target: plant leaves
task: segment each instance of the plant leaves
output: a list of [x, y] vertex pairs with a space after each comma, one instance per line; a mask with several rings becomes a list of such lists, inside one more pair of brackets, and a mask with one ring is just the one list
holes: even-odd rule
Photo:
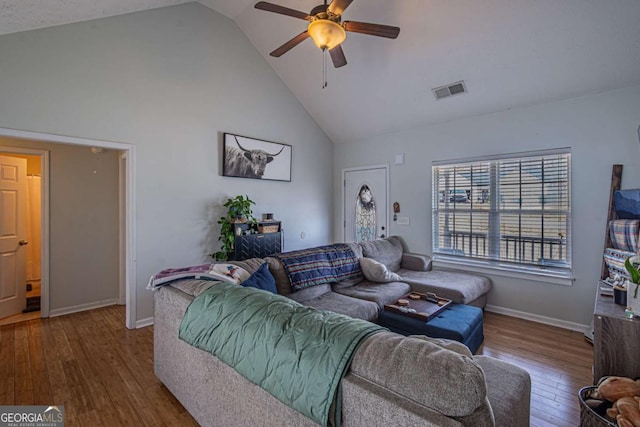
[[631, 263], [630, 258], [625, 259], [625, 268], [629, 274], [631, 279], [631, 282], [635, 284], [640, 284], [640, 273], [636, 267]]

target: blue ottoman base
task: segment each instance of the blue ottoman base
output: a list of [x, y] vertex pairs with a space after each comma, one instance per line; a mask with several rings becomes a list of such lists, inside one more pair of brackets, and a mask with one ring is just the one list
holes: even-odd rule
[[460, 304], [453, 304], [448, 308], [441, 312], [438, 316], [427, 322], [398, 313], [387, 311], [380, 313], [378, 323], [394, 332], [404, 335], [424, 335], [435, 338], [443, 338], [455, 340], [465, 344], [474, 355], [484, 340], [483, 329], [483, 314], [481, 308]]

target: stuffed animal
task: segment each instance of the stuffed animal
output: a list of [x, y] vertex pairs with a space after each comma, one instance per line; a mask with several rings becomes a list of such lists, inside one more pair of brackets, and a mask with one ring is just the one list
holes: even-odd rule
[[616, 420], [619, 427], [640, 427], [640, 380], [635, 381], [629, 378], [612, 376], [604, 379], [599, 384], [595, 392], [591, 397], [606, 400], [613, 402], [613, 406], [606, 411], [607, 416], [612, 420]]
[[592, 397], [603, 399], [614, 402], [623, 397], [632, 396], [640, 396], [640, 380], [635, 381], [629, 378], [612, 376], [603, 380], [599, 385], [595, 393]]
[[613, 407], [607, 410], [607, 416], [617, 421], [619, 427], [640, 427], [640, 397], [636, 396], [633, 397], [629, 396], [620, 398], [616, 401]]

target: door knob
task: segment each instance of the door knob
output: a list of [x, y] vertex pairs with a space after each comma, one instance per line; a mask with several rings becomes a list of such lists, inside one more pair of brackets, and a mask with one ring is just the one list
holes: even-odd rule
[[28, 244], [28, 241], [24, 240], [20, 240], [19, 243], [20, 246], [23, 246]]

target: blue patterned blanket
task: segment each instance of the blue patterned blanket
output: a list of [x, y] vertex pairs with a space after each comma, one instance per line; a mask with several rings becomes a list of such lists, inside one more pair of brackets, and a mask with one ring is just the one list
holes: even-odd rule
[[312, 286], [328, 283], [336, 283], [341, 281], [362, 278], [362, 272], [358, 259], [355, 254], [347, 244], [335, 244], [279, 254], [275, 255], [283, 264], [291, 283], [292, 289], [296, 291]]

